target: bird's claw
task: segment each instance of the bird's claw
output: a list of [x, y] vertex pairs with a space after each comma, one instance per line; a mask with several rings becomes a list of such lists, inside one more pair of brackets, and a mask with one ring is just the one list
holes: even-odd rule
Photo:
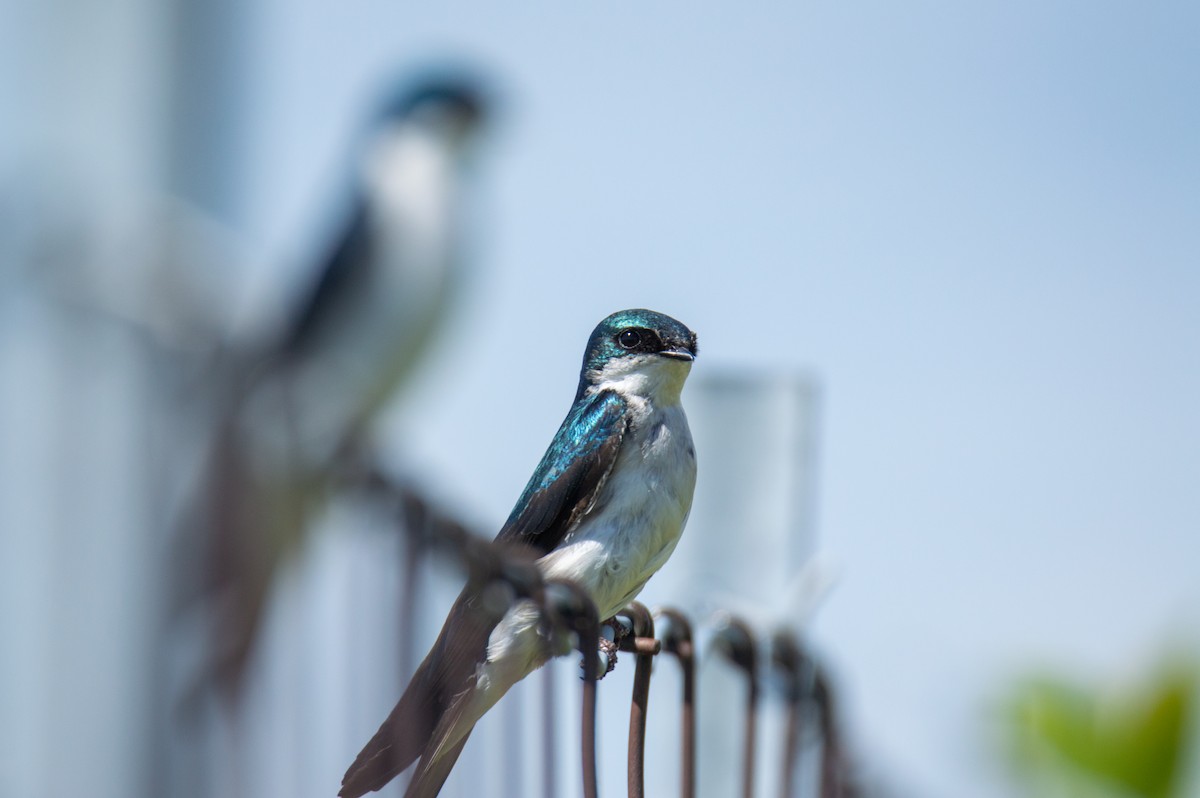
[[[611, 618], [601, 624], [601, 632], [598, 642], [598, 648], [596, 654], [599, 663], [597, 680], [602, 679], [616, 668], [618, 657], [618, 651], [624, 638], [630, 634], [630, 630], [621, 618]], [[581, 668], [586, 672], [586, 662], [580, 661]]]
[[615, 669], [618, 657], [617, 653], [624, 639], [632, 633], [632, 629], [625, 618], [618, 616], [605, 620], [601, 625], [601, 635], [599, 641], [599, 654], [605, 664], [605, 668], [598, 678], [602, 678]]
[[605, 666], [602, 672], [598, 676], [599, 680], [615, 669], [618, 657], [617, 653], [619, 644], [615, 641], [602, 636], [599, 640], [599, 653]]

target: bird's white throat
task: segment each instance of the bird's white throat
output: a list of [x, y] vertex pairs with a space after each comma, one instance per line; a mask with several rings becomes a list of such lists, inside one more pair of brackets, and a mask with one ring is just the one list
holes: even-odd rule
[[682, 389], [692, 365], [690, 361], [669, 358], [655, 354], [640, 354], [612, 359], [599, 369], [590, 370], [587, 376], [592, 385], [588, 392], [611, 390], [628, 399], [645, 399], [656, 405], [673, 405], [679, 403]]

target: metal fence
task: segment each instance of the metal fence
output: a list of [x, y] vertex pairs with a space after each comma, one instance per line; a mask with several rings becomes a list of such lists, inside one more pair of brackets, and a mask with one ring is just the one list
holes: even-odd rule
[[[4, 659], [3, 793], [40, 796], [107, 795], [333, 795], [340, 774], [395, 700], [438, 617], [437, 608], [468, 578], [519, 586], [536, 597], [553, 623], [572, 628], [587, 668], [594, 665], [599, 622], [569, 585], [542, 585], [412, 486], [371, 470], [346, 475], [310, 541], [278, 573], [243, 687], [236, 701], [212, 690], [181, 711], [185, 666], [205, 644], [197, 626], [168, 612], [168, 528], [184, 500], [209, 430], [179, 420], [196, 417], [185, 372], [170, 379], [157, 345], [117, 315], [75, 306], [37, 281], [23, 281], [7, 297], [0, 359], [12, 386], [0, 404], [0, 429], [6, 442], [3, 564], [8, 651]], [[706, 601], [649, 611], [632, 604], [607, 634], [620, 639], [621, 663], [605, 680], [580, 679], [577, 662], [553, 662], [502, 700], [446, 787], [446, 795], [615, 795], [624, 769], [630, 794], [739, 795], [848, 795], [848, 770], [829, 679], [799, 638], [800, 615], [772, 624], [769, 613], [741, 619], [746, 607], [719, 601], [737, 590], [726, 584], [700, 589], [704, 519], [697, 514], [658, 591], [682, 595], [681, 580]], [[631, 706], [628, 729], [620, 705]]]
[[[596, 746], [597, 684], [618, 662], [598, 647], [602, 637], [615, 642], [618, 651], [631, 655], [634, 671], [630, 702], [626, 772], [628, 796], [644, 797], [647, 718], [655, 657], [672, 658], [679, 670], [682, 688], [677, 698], [659, 696], [663, 712], [675, 714], [679, 753], [678, 794], [684, 798], [697, 796], [697, 662], [712, 653], [734, 668], [742, 681], [742, 717], [737, 722], [740, 745], [720, 753], [725, 767], [740, 771], [740, 796], [756, 796], [757, 742], [760, 733], [759, 707], [765, 701], [777, 702], [784, 709], [785, 727], [768, 731], [784, 737], [776, 765], [778, 796], [816, 795], [827, 798], [855, 795], [852, 769], [845, 751], [829, 675], [791, 629], [783, 628], [765, 636], [737, 616], [722, 612], [709, 621], [700, 636], [686, 613], [667, 606], [652, 611], [636, 600], [609, 621], [601, 620], [586, 593], [568, 581], [542, 582], [527, 558], [517, 558], [474, 537], [452, 521], [438, 517], [421, 496], [378, 477], [371, 483], [394, 501], [398, 519], [422, 518], [425, 524], [399, 523], [419, 559], [439, 551], [458, 562], [478, 591], [500, 584], [513, 599], [534, 599], [547, 623], [574, 636], [580, 656], [580, 790], [585, 798], [599, 796]], [[557, 795], [555, 712], [556, 690], [544, 690], [541, 791], [546, 798]], [[800, 764], [806, 749], [817, 754], [815, 772], [803, 773]], [[412, 628], [414, 618], [402, 618], [402, 627]]]

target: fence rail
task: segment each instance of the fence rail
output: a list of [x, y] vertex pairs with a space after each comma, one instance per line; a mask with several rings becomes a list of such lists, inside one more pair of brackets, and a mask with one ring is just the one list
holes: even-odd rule
[[[631, 798], [645, 797], [646, 727], [654, 659], [664, 654], [677, 660], [683, 678], [678, 706], [681, 755], [679, 785], [680, 798], [696, 798], [696, 719], [697, 661], [711, 654], [724, 658], [741, 674], [745, 682], [740, 759], [742, 797], [755, 798], [759, 709], [768, 682], [779, 686], [767, 696], [786, 705], [785, 741], [780, 760], [780, 798], [803, 796], [797, 774], [805, 742], [815, 737], [820, 748], [816, 793], [821, 798], [848, 798], [854, 794], [849, 763], [844, 751], [829, 675], [791, 629], [776, 629], [766, 638], [745, 620], [729, 613], [719, 613], [711, 620], [706, 651], [697, 651], [693, 620], [678, 608], [660, 607], [652, 611], [636, 600], [611, 619], [597, 619], [594, 605], [582, 589], [564, 579], [543, 583], [526, 550], [486, 542], [435, 512], [418, 492], [389, 482], [385, 476], [373, 472], [369, 481], [371, 487], [397, 503], [400, 520], [423, 519], [424, 524], [400, 523], [398, 527], [421, 557], [435, 553], [455, 559], [478, 589], [499, 583], [513, 600], [533, 598], [542, 610], [543, 620], [557, 632], [572, 634], [581, 657], [581, 781], [584, 798], [599, 798], [596, 743], [597, 682], [616, 666], [616, 650], [633, 655], [634, 669], [627, 748], [627, 795]], [[545, 798], [553, 797], [555, 776], [550, 772], [542, 774]], [[544, 723], [551, 725], [554, 714], [552, 706], [544, 711]], [[552, 757], [547, 757], [543, 767], [553, 769]], [[546, 700], [553, 701], [553, 690], [546, 690]]]

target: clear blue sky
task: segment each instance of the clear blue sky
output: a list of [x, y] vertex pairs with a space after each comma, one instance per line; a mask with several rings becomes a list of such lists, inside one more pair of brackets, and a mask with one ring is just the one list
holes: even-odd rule
[[[819, 516], [820, 542], [844, 564], [843, 580], [821, 615], [817, 638], [840, 668], [860, 746], [888, 775], [923, 796], [978, 795], [984, 741], [973, 723], [1006, 674], [1045, 662], [1097, 677], [1135, 667], [1167, 639], [1200, 630], [1200, 90], [1200, 7], [1186, 2], [766, 3], [751, 9], [688, 3], [520, 4], [262, 1], [256, 6], [249, 78], [245, 182], [237, 215], [249, 236], [268, 252], [290, 253], [334, 175], [381, 74], [434, 57], [463, 56], [492, 72], [510, 103], [484, 177], [477, 282], [435, 367], [397, 425], [408, 451], [486, 527], [502, 520], [569, 403], [583, 342], [595, 321], [614, 309], [646, 305], [675, 315], [700, 332], [704, 354], [696, 369], [743, 364], [816, 372], [824, 390]], [[522, 344], [528, 327], [556, 330], [531, 352]]]

